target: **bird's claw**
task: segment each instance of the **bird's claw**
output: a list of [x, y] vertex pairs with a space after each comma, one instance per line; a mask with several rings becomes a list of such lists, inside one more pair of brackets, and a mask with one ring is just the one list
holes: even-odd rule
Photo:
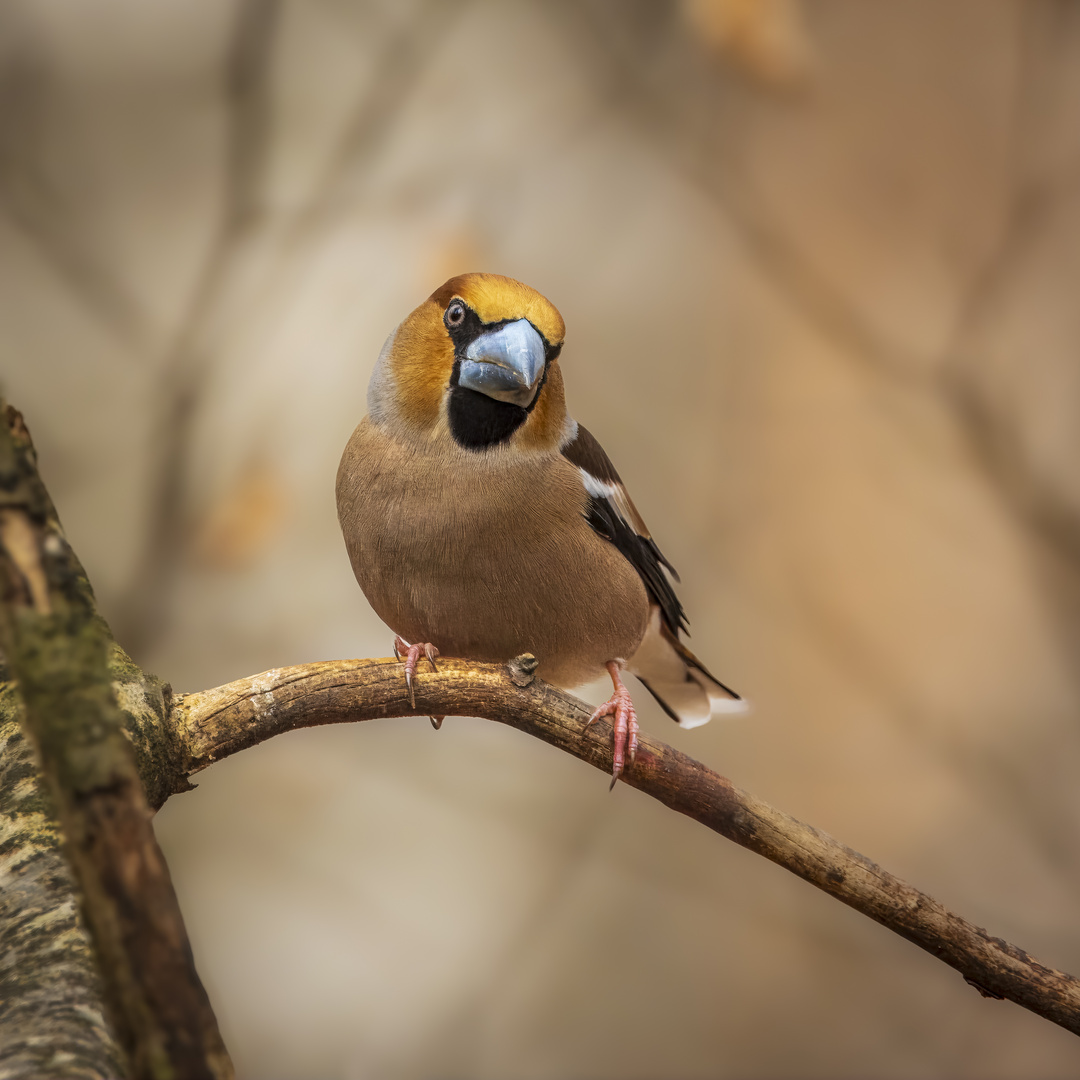
[[615, 689], [610, 699], [596, 709], [585, 724], [586, 729], [594, 722], [602, 717], [613, 715], [613, 771], [610, 791], [626, 768], [632, 768], [636, 758], [639, 728], [635, 709], [629, 692], [618, 677], [617, 670], [612, 673]]
[[[438, 671], [436, 660], [440, 651], [431, 643], [408, 644], [400, 636], [396, 636], [394, 642], [394, 652], [396, 659], [401, 660], [404, 655], [404, 673], [410, 704], [414, 708], [416, 707], [415, 694], [413, 682], [421, 654], [427, 659], [431, 666], [433, 671]], [[437, 730], [441, 724], [443, 718], [431, 717], [433, 723]]]

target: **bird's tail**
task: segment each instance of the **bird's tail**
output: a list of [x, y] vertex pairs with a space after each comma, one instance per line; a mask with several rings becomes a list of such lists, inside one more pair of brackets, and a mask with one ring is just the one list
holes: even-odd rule
[[717, 715], [745, 713], [748, 704], [735, 692], [715, 678], [678, 638], [662, 619], [659, 608], [654, 606], [651, 612], [649, 624], [641, 644], [628, 664], [628, 670], [637, 677], [669, 716], [683, 728], [692, 728], [705, 723]]

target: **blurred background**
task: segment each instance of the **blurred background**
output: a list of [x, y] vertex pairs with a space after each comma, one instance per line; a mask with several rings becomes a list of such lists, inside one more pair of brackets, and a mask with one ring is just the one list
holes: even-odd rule
[[[391, 638], [355, 587], [335, 520], [333, 477], [384, 337], [448, 275], [481, 269], [519, 277], [549, 296], [569, 325], [563, 362], [571, 409], [605, 444], [681, 580], [696, 653], [754, 703], [751, 717], [681, 733], [639, 692], [643, 726], [778, 806], [824, 829], [1046, 963], [1080, 973], [1080, 5], [1062, 0], [688, 0], [684, 4], [628, 0], [162, 0], [0, 0], [0, 368], [5, 393], [27, 416], [53, 496], [117, 636], [142, 665], [189, 691], [293, 662], [389, 654]], [[452, 717], [437, 734], [423, 718], [295, 733], [214, 767], [156, 819], [204, 978], [242, 1076], [264, 1080], [344, 1078], [1068, 1077], [1080, 1070], [1076, 1038], [1009, 1003], [984, 1001], [949, 968], [761, 859], [515, 731]]]

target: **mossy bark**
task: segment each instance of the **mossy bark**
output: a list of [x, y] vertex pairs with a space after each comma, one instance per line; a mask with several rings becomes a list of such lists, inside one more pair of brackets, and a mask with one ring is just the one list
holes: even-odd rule
[[[32, 746], [20, 728], [21, 699], [11, 680], [0, 682], [0, 1080], [119, 1077], [126, 1075], [124, 1057], [106, 1015], [104, 992], [91, 941], [80, 914], [78, 887], [62, 851], [62, 833], [39, 771]], [[150, 805], [157, 810], [173, 792], [189, 789], [174, 731], [165, 721], [171, 698], [168, 686], [141, 670], [115, 643], [108, 644], [108, 672]]]
[[61, 850], [62, 836], [31, 747], [20, 727], [21, 702], [11, 681], [0, 684], [0, 1079], [124, 1077], [123, 1056], [105, 1014], [103, 989], [92, 944], [80, 917], [77, 886]]
[[[0, 637], [21, 702], [20, 729], [35, 756], [43, 781], [33, 778], [42, 815], [51, 804], [56, 816], [43, 818], [51, 834], [58, 838], [72, 876], [54, 880], [66, 896], [51, 895], [54, 911], [81, 908], [100, 976], [95, 1014], [100, 1015], [102, 1000], [131, 1074], [139, 1080], [222, 1080], [233, 1075], [207, 996], [198, 979], [166, 864], [153, 835], [150, 810], [138, 765], [144, 769], [159, 804], [176, 782], [166, 762], [177, 757], [167, 735], [165, 689], [141, 671], [118, 649], [96, 609], [88, 580], [65, 538], [37, 471], [32, 445], [19, 413], [7, 408], [0, 424]], [[50, 1032], [50, 1015], [38, 1012], [39, 1032], [59, 1048], [66, 1049]], [[116, 1075], [115, 1061], [99, 1060], [90, 1075]], [[18, 971], [30, 960], [15, 953], [11, 967]]]
[[148, 803], [156, 812], [171, 795], [194, 789], [183, 766], [186, 751], [181, 734], [171, 723], [172, 690], [170, 686], [141, 669], [116, 642], [110, 642], [108, 656], [108, 670], [116, 703], [122, 715], [122, 731], [132, 744], [137, 771], [142, 781]]

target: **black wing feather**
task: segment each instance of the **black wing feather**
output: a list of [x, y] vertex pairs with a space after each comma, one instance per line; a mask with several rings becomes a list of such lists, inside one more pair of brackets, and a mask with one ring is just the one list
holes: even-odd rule
[[[590, 493], [585, 515], [587, 521], [597, 534], [609, 541], [625, 556], [638, 572], [652, 601], [658, 605], [663, 619], [677, 637], [679, 630], [686, 630], [688, 625], [683, 608], [663, 568], [667, 567], [677, 579], [678, 575], [650, 536], [641, 532], [625, 518], [611, 499]], [[621, 479], [600, 443], [580, 424], [577, 437], [562, 450], [564, 456], [573, 464], [603, 484], [623, 487]]]
[[665, 622], [675, 631], [686, 629], [688, 624], [681, 604], [662, 568], [667, 562], [652, 539], [643, 537], [625, 522], [610, 500], [590, 495], [585, 519], [598, 534], [611, 542], [628, 560], [638, 572], [652, 601], [658, 604]]

